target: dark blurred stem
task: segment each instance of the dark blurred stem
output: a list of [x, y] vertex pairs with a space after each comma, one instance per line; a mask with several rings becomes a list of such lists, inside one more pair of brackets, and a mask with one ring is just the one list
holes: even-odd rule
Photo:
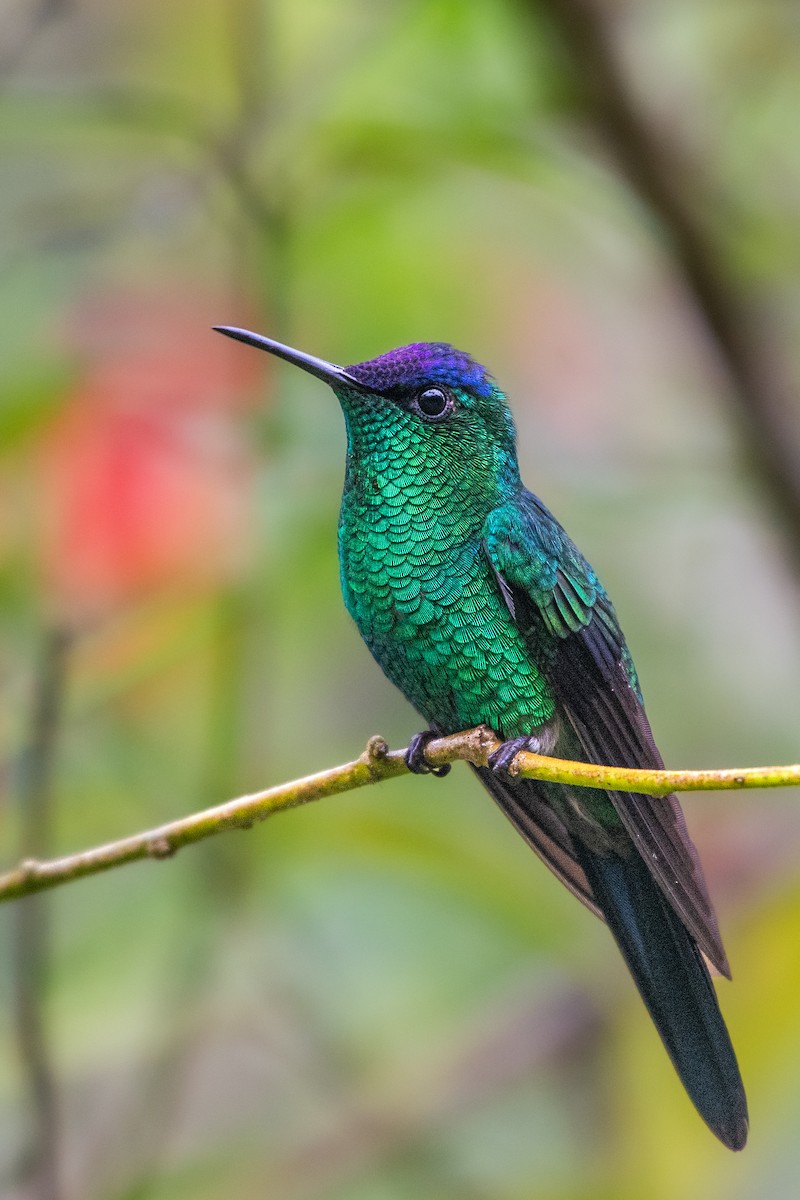
[[[191, 878], [193, 923], [171, 950], [169, 972], [163, 977], [159, 1019], [160, 1045], [144, 1066], [123, 1124], [125, 1145], [136, 1147], [122, 1193], [124, 1200], [145, 1200], [158, 1190], [169, 1145], [186, 1099], [189, 1072], [202, 1036], [202, 1019], [197, 1017], [217, 966], [221, 927], [247, 885], [247, 859], [237, 846], [221, 850], [212, 846], [198, 858]], [[249, 628], [246, 596], [235, 584], [223, 590], [215, 601], [209, 706], [199, 787], [208, 798], [233, 791], [241, 754], [243, 679], [247, 663], [247, 632]], [[122, 1155], [117, 1147], [101, 1147], [93, 1165], [93, 1178], [108, 1178], [103, 1194], [116, 1195], [112, 1184]]]
[[564, 50], [589, 120], [603, 137], [639, 198], [655, 216], [670, 243], [674, 262], [699, 312], [729, 378], [742, 445], [781, 521], [794, 565], [800, 570], [800, 462], [789, 387], [775, 366], [773, 348], [762, 344], [757, 330], [758, 314], [750, 311], [705, 222], [688, 197], [683, 166], [645, 116], [619, 60], [614, 41], [612, 21], [602, 0], [522, 0], [522, 7], [535, 16], [545, 13]]
[[[29, 1100], [31, 1116], [30, 1139], [23, 1170], [30, 1180], [31, 1195], [40, 1200], [59, 1200], [59, 1130], [56, 1089], [47, 1029], [44, 999], [50, 956], [50, 898], [43, 895], [25, 897], [16, 914], [13, 953], [16, 1037]], [[52, 853], [52, 785], [57, 740], [63, 701], [67, 661], [71, 638], [66, 629], [54, 628], [46, 634], [33, 698], [29, 742], [23, 761], [19, 790], [20, 812], [20, 851], [23, 859], [39, 858]]]

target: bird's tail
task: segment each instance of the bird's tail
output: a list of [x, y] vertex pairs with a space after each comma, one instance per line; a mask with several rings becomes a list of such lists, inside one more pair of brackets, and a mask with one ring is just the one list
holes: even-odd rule
[[737, 1151], [745, 1145], [748, 1129], [747, 1104], [737, 1062], [709, 974], [695, 944], [664, 896], [637, 852], [625, 858], [612, 854], [604, 855], [575, 847], [597, 905], [602, 912], [621, 951], [678, 1074], [702, 1118], [725, 1145]]

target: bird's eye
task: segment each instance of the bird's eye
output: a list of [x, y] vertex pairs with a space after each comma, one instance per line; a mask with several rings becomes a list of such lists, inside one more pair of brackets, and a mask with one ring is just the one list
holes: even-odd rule
[[424, 389], [415, 397], [414, 404], [421, 416], [428, 421], [438, 421], [449, 415], [453, 408], [454, 404], [452, 393], [448, 390], [437, 386]]

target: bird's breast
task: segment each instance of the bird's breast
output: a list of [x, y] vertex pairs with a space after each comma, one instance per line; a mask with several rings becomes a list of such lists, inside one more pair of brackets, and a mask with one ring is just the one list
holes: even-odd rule
[[482, 524], [463, 514], [452, 516], [435, 504], [410, 504], [401, 489], [388, 495], [356, 499], [345, 494], [339, 528], [341, 579], [346, 606], [378, 664], [427, 720], [452, 731], [484, 722], [508, 737], [519, 736], [541, 726], [553, 716], [554, 706], [546, 681], [529, 654], [502, 598], [482, 546]]

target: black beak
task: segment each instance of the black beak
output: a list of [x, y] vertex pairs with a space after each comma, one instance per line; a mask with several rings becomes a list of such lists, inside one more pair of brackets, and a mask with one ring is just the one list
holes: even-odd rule
[[264, 336], [237, 327], [215, 326], [214, 330], [233, 339], [266, 351], [297, 366], [332, 386], [343, 384], [361, 391], [366, 390], [365, 386], [339, 366], [290, 347]]

